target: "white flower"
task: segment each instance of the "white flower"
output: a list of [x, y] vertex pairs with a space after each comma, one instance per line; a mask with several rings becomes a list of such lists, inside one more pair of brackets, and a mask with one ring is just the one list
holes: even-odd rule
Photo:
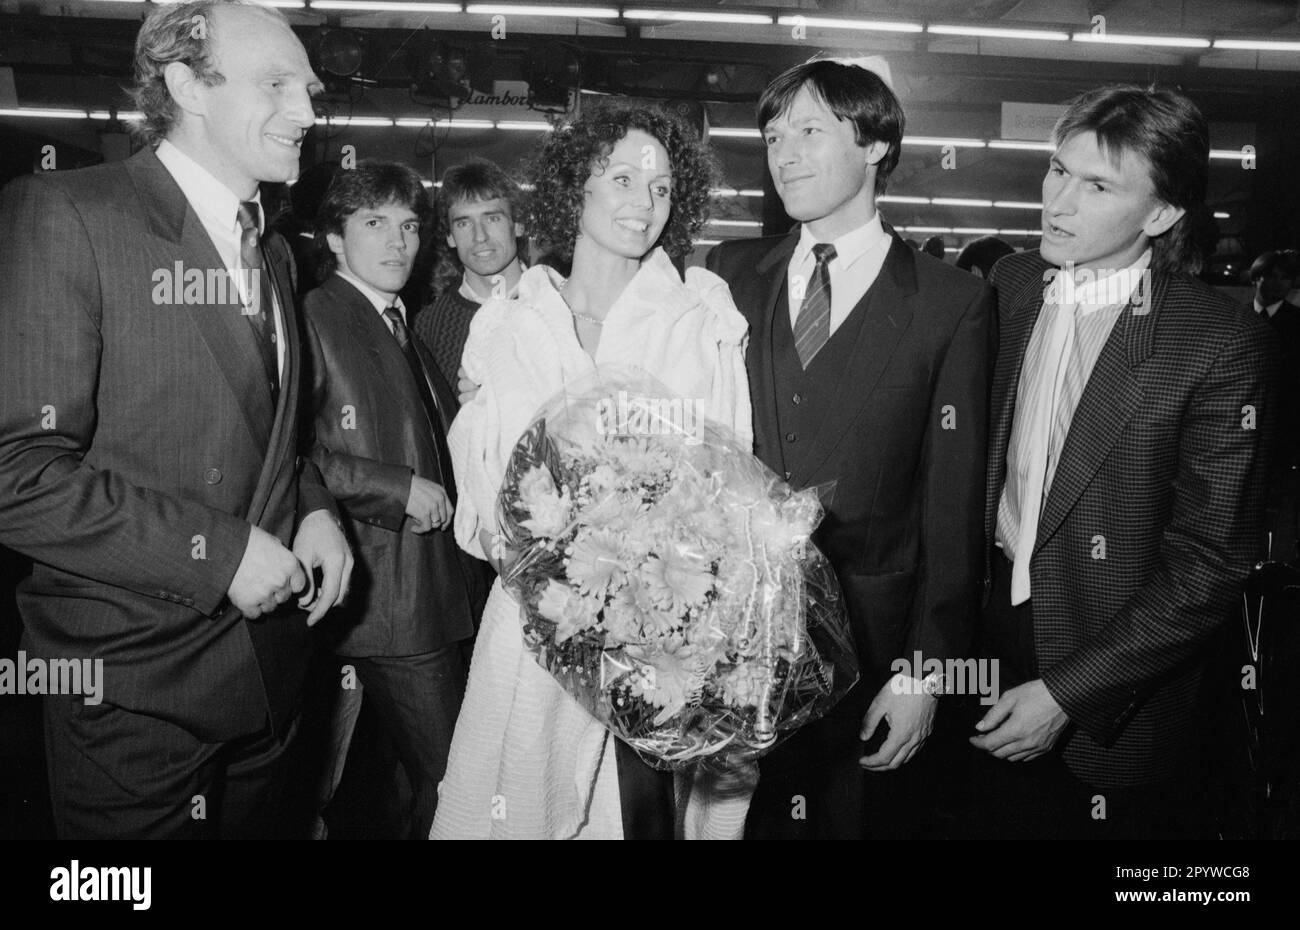
[[713, 589], [714, 577], [709, 564], [700, 553], [682, 544], [673, 546], [661, 556], [651, 556], [641, 567], [641, 577], [657, 602], [679, 612], [703, 603], [705, 596]]
[[551, 578], [538, 603], [538, 610], [541, 615], [557, 624], [555, 639], [557, 643], [565, 642], [575, 634], [596, 625], [598, 606], [597, 602], [579, 595], [566, 585]]
[[616, 535], [606, 530], [591, 529], [581, 531], [566, 552], [568, 556], [566, 570], [569, 578], [582, 593], [602, 597], [608, 592], [617, 590], [625, 580], [627, 568], [621, 558], [620, 549]]
[[566, 489], [562, 494], [557, 492], [553, 479], [548, 469], [533, 466], [519, 481], [519, 500], [528, 511], [529, 518], [520, 522], [536, 538], [555, 538], [568, 527], [572, 506]]

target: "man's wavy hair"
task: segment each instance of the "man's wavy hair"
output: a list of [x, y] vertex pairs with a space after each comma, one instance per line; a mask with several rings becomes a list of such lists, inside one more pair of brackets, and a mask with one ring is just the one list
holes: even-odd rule
[[708, 218], [711, 191], [718, 173], [714, 161], [693, 130], [674, 115], [656, 108], [607, 105], [587, 111], [572, 123], [549, 134], [527, 171], [533, 188], [525, 220], [527, 231], [551, 252], [566, 260], [571, 259], [585, 202], [584, 186], [598, 164], [603, 170], [615, 145], [632, 130], [642, 130], [660, 142], [668, 153], [672, 176], [671, 206], [668, 220], [657, 242], [673, 259], [688, 255]]
[[[434, 236], [436, 263], [434, 270], [434, 293], [439, 294], [447, 287], [455, 284], [465, 272], [455, 248], [447, 246], [446, 241], [451, 232], [450, 221], [450, 208], [459, 201], [480, 201], [502, 199], [509, 203], [512, 222], [524, 223], [525, 217], [525, 204], [520, 185], [508, 173], [495, 163], [481, 158], [474, 158], [445, 170], [436, 196], [434, 209], [437, 226]], [[522, 262], [527, 253], [527, 236], [516, 237], [517, 255]]]
[[342, 235], [347, 219], [358, 211], [395, 202], [412, 210], [420, 221], [421, 253], [432, 214], [432, 208], [418, 172], [406, 165], [390, 161], [362, 160], [352, 169], [340, 170], [333, 178], [317, 213], [314, 233], [318, 277], [323, 280], [331, 274], [338, 262], [328, 245], [327, 235], [331, 233]]
[[[165, 81], [165, 68], [175, 61], [189, 66], [197, 78], [208, 86], [220, 86], [226, 78], [217, 71], [211, 55], [214, 32], [212, 12], [217, 8], [235, 6], [252, 7], [288, 25], [284, 15], [277, 9], [246, 0], [188, 0], [183, 2], [157, 6], [145, 20], [137, 37], [135, 46], [133, 99], [144, 118], [138, 131], [150, 145], [156, 144], [166, 138], [180, 119], [181, 110], [171, 96]], [[201, 21], [204, 28], [195, 28]]]
[[885, 192], [888, 180], [899, 161], [905, 125], [905, 116], [899, 99], [880, 76], [864, 68], [827, 59], [815, 59], [790, 68], [772, 81], [761, 94], [757, 109], [758, 128], [762, 133], [769, 123], [787, 111], [800, 91], [806, 86], [813, 97], [823, 103], [837, 119], [849, 121], [853, 126], [856, 145], [865, 147], [876, 141], [885, 141], [888, 150], [876, 166], [875, 193], [878, 197]]
[[1157, 198], [1187, 212], [1169, 230], [1152, 240], [1152, 270], [1179, 271], [1195, 276], [1201, 269], [1205, 259], [1196, 235], [1197, 221], [1204, 212], [1209, 170], [1209, 137], [1207, 120], [1191, 99], [1173, 89], [1129, 85], [1111, 85], [1094, 88], [1072, 99], [1052, 132], [1052, 144], [1058, 147], [1080, 132], [1095, 133], [1100, 150], [1117, 166], [1124, 152], [1140, 157], [1147, 165]]

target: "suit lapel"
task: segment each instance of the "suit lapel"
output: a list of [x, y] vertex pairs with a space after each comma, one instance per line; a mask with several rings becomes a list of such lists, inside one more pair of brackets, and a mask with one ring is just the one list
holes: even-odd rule
[[830, 397], [838, 401], [828, 409], [796, 474], [791, 475], [791, 484], [797, 487], [807, 483], [843, 439], [850, 425], [870, 399], [873, 390], [909, 325], [914, 311], [912, 299], [917, 290], [914, 260], [910, 247], [889, 230], [892, 239], [890, 247], [876, 280], [851, 313], [864, 314], [848, 364], [841, 369]]
[[1096, 474], [1142, 401], [1145, 394], [1133, 371], [1154, 351], [1155, 326], [1167, 286], [1167, 276], [1156, 277], [1148, 312], [1130, 302], [1123, 310], [1100, 354], [1072, 419], [1040, 520], [1035, 543], [1035, 553], [1055, 533]]
[[259, 523], [282, 467], [295, 459], [293, 444], [296, 434], [296, 414], [298, 407], [298, 390], [300, 355], [299, 331], [289, 271], [287, 247], [279, 237], [267, 232], [265, 250], [268, 256], [273, 283], [283, 319], [285, 350], [274, 423], [267, 446], [266, 466], [261, 473], [249, 512], [250, 522]]
[[[799, 234], [797, 227], [761, 259], [755, 267], [756, 276], [746, 289], [753, 295], [753, 302], [748, 305], [758, 308], [750, 320], [750, 335], [746, 356], [753, 405], [755, 448], [760, 451], [768, 443], [778, 459], [776, 393], [771, 351], [771, 335], [774, 316], [785, 280], [789, 261], [798, 242]], [[732, 292], [738, 292], [745, 284], [736, 281]], [[769, 466], [779, 472], [775, 462], [768, 461]]]
[[[273, 412], [269, 403], [259, 402], [260, 392], [266, 392], [265, 378], [252, 329], [237, 304], [207, 305], [186, 304], [184, 308], [204, 341], [212, 358], [236, 398], [251, 435], [258, 448], [267, 448], [271, 431]], [[137, 190], [152, 233], [170, 244], [169, 252], [181, 261], [185, 270], [225, 269], [225, 265], [198, 217], [171, 175], [150, 149], [127, 161], [127, 166]]]
[[[335, 273], [322, 285], [334, 299], [346, 307], [348, 321], [358, 345], [363, 346], [373, 362], [370, 380], [380, 383], [376, 397], [382, 398], [385, 393], [400, 392], [403, 409], [423, 412], [424, 404], [409, 372], [409, 366], [395, 338], [371, 302], [354, 286]], [[435, 457], [436, 453], [425, 430], [418, 430], [427, 455]], [[395, 380], [385, 380], [383, 373], [399, 372]], [[418, 351], [419, 342], [412, 337]], [[448, 414], [442, 410], [444, 420]]]
[[434, 358], [419, 338], [412, 333], [412, 342], [423, 365], [428, 382], [437, 403], [444, 435], [450, 428], [451, 422], [458, 411], [459, 405], [455, 394], [442, 376]]

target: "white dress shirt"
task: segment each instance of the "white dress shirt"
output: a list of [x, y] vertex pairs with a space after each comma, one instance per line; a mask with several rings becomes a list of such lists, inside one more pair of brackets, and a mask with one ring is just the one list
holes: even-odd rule
[[[846, 319], [877, 278], [893, 239], [884, 230], [880, 216], [877, 212], [870, 221], [832, 241], [837, 255], [828, 265], [831, 283], [830, 335]], [[790, 321], [793, 330], [805, 294], [811, 287], [816, 260], [811, 249], [819, 242], [804, 224], [788, 266], [787, 280]]]
[[[239, 197], [189, 156], [165, 139], [157, 148], [156, 155], [175, 180], [199, 219], [226, 267], [242, 293], [248, 279], [242, 272], [240, 249], [243, 230], [238, 219]], [[273, 287], [272, 299], [278, 372], [282, 378], [284, 372], [285, 350], [283, 312]], [[265, 209], [259, 209], [259, 236], [265, 232]], [[260, 190], [250, 201], [260, 205]], [[246, 303], [249, 295], [243, 294]]]
[[1263, 315], [1270, 320], [1276, 315], [1284, 301], [1280, 300], [1271, 304], [1266, 307], [1259, 302], [1258, 298], [1254, 298], [1253, 304], [1255, 312]]
[[374, 307], [391, 333], [393, 332], [393, 325], [383, 313], [386, 308], [390, 306], [396, 307], [404, 323], [409, 326], [406, 310], [400, 296], [396, 296], [391, 301], [378, 291], [355, 276], [336, 267], [336, 273], [359, 290]]
[[[1026, 547], [1032, 546], [1042, 506], [1049, 492], [1077, 405], [1106, 342], [1134, 292], [1141, 286], [1140, 298], [1150, 302], [1153, 296], [1149, 280], [1150, 248], [1131, 266], [1106, 276], [1067, 282], [1062, 272], [1044, 290], [1044, 302], [1022, 361], [1014, 420], [1006, 456], [1006, 478], [999, 501], [996, 525], [996, 542], [1011, 559], [1019, 549], [1025, 514], [1034, 522]], [[1048, 435], [1035, 431], [1024, 413], [1033, 407], [1027, 393], [1047, 384], [1055, 384], [1056, 406], [1048, 414], [1052, 427]], [[1073, 331], [1064, 359], [1052, 360], [1047, 349], [1057, 305], [1073, 308]], [[1036, 502], [1018, 499], [1027, 489], [1041, 486], [1030, 473], [1034, 462], [1046, 465], [1041, 484], [1042, 498]], [[1013, 601], [1018, 586], [1022, 597], [1028, 596], [1026, 579], [1016, 586], [1013, 575]], [[1061, 390], [1061, 382], [1068, 377], [1078, 390]], [[1131, 313], [1150, 309], [1135, 299]], [[1043, 371], [1044, 366], [1058, 364], [1057, 371]]]
[[[480, 304], [492, 299], [494, 295], [490, 293], [486, 295], [479, 294], [470, 283], [467, 274], [463, 274], [458, 291], [460, 295], [467, 300]], [[518, 296], [519, 284], [518, 278], [515, 284], [504, 294], [504, 299], [513, 299]], [[522, 263], [516, 258], [513, 263], [517, 263], [522, 271]]]

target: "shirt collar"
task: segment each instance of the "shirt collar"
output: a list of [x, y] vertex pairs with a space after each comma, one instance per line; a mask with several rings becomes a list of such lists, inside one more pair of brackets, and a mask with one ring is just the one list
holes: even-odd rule
[[[890, 236], [884, 231], [879, 211], [868, 222], [835, 239], [831, 243], [835, 248], [836, 256], [833, 262], [841, 269], [847, 269], [867, 254], [877, 248], [889, 246]], [[806, 225], [802, 225], [798, 243], [792, 257], [792, 263], [797, 267], [803, 263], [810, 257], [813, 246], [819, 242]]]
[[335, 273], [360, 291], [380, 314], [389, 306], [396, 306], [405, 321], [405, 308], [400, 296], [396, 297], [391, 303], [378, 291], [355, 276], [337, 267]]
[[1125, 305], [1141, 283], [1145, 294], [1150, 294], [1150, 283], [1142, 283], [1149, 270], [1153, 251], [1149, 247], [1135, 262], [1123, 269], [1098, 277], [1092, 269], [1079, 269], [1069, 279], [1063, 271], [1055, 276], [1045, 292], [1045, 299], [1050, 302], [1077, 306], [1081, 315], [1087, 315], [1101, 308]]
[[[463, 273], [458, 293], [467, 300], [481, 304], [492, 298], [491, 294], [484, 296], [477, 293], [468, 280], [468, 276]], [[513, 299], [518, 296], [519, 288], [519, 280], [507, 292], [504, 299]], [[517, 258], [512, 261], [519, 262], [522, 271], [523, 263]]]
[[[155, 153], [171, 174], [205, 226], [226, 230], [237, 236], [240, 231], [238, 212], [240, 198], [196, 161], [168, 140], [162, 140]], [[265, 209], [259, 209], [259, 236], [264, 233], [266, 220]], [[260, 189], [250, 201], [260, 205]]]
[[1284, 301], [1280, 300], [1267, 306], [1261, 304], [1257, 297], [1253, 299], [1254, 308], [1257, 313], [1262, 313], [1271, 319], [1279, 310]]

